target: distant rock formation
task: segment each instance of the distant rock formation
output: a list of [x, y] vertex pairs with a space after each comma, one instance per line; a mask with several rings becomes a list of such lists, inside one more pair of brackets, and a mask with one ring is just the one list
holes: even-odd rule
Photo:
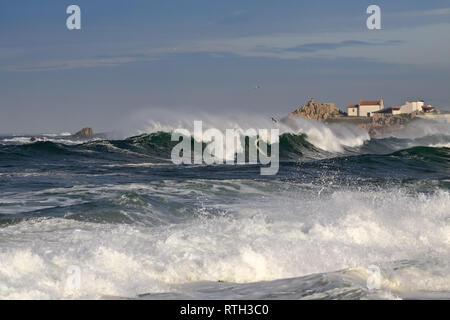
[[375, 114], [369, 118], [369, 123], [362, 123], [357, 126], [364, 128], [369, 132], [370, 136], [375, 137], [383, 135], [405, 127], [405, 125], [417, 116], [417, 113], [409, 113], [411, 114], [391, 115], [379, 114]]
[[419, 114], [417, 113], [394, 115], [381, 113], [375, 114], [371, 117], [348, 117], [346, 113], [340, 110], [332, 103], [321, 103], [312, 99], [308, 103], [288, 114], [288, 117], [282, 119], [283, 124], [290, 125], [291, 121], [296, 117], [300, 117], [327, 123], [343, 123], [357, 126], [365, 129], [373, 138], [402, 128]]
[[302, 106], [289, 114], [289, 117], [301, 117], [314, 120], [321, 121], [325, 121], [329, 118], [344, 116], [345, 114], [337, 108], [334, 103], [321, 103], [316, 101], [312, 98], [308, 103]]
[[73, 138], [80, 139], [88, 139], [93, 138], [95, 137], [94, 132], [92, 128], [83, 128], [72, 136]]

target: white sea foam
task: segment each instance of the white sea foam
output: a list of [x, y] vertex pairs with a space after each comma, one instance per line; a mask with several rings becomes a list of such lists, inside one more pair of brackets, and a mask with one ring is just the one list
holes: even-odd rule
[[73, 135], [69, 132], [63, 132], [61, 133], [52, 133], [42, 134], [42, 136], [51, 137], [64, 137], [71, 136]]
[[[206, 201], [203, 209], [205, 214], [178, 224], [167, 223], [154, 227], [135, 225], [97, 224], [65, 219], [50, 219], [30, 220], [2, 228], [0, 236], [0, 298], [45, 298], [121, 296], [135, 297], [139, 294], [171, 292], [183, 284], [204, 281], [221, 281], [244, 283], [266, 281], [326, 273], [343, 269], [355, 270], [351, 278], [365, 288], [364, 268], [372, 264], [379, 265], [385, 275], [383, 290], [390, 297], [420, 295], [421, 291], [449, 292], [450, 216], [450, 193], [441, 190], [434, 193], [413, 195], [395, 188], [382, 191], [349, 190], [320, 192], [307, 186], [297, 193], [286, 183], [276, 186], [271, 183], [214, 182], [212, 187], [205, 188], [200, 181], [186, 181], [184, 187], [180, 183], [168, 181], [150, 186], [137, 184], [116, 186], [136, 193], [157, 192], [171, 201], [186, 201], [186, 196], [203, 201], [227, 190], [245, 190], [246, 197], [233, 201]], [[81, 268], [81, 286], [79, 291], [68, 293], [65, 286], [67, 266], [76, 265]], [[207, 213], [219, 208], [228, 213], [216, 216]], [[401, 268], [391, 268], [392, 263], [407, 261]], [[86, 186], [71, 192], [92, 191]], [[263, 282], [258, 288], [264, 290]], [[169, 190], [179, 190], [178, 194]]]
[[429, 145], [429, 147], [444, 148], [450, 148], [450, 142], [448, 143], [441, 143], [433, 144]]
[[19, 144], [24, 144], [33, 143], [29, 140], [32, 138], [28, 137], [13, 137], [11, 138], [5, 138], [1, 140], [0, 141], [0, 142], [6, 144], [4, 143]]
[[404, 129], [395, 131], [388, 135], [398, 138], [407, 139], [419, 139], [428, 136], [434, 136], [438, 135], [445, 136], [450, 136], [450, 122], [435, 121], [431, 120], [420, 119], [416, 121], [409, 122]]
[[[202, 115], [184, 115], [182, 119], [174, 119], [173, 114], [169, 116], [166, 112], [160, 111], [158, 117], [159, 121], [154, 118], [147, 115], [151, 120], [141, 125], [143, 129], [138, 130], [136, 134], [150, 133], [154, 133], [159, 131], [170, 132], [178, 128], [186, 129], [193, 134], [194, 121], [202, 121], [204, 130], [211, 128], [216, 128], [225, 134], [226, 129], [238, 129], [244, 132], [248, 129], [267, 129], [278, 128], [280, 133], [307, 134], [307, 140], [318, 148], [330, 152], [343, 152], [345, 147], [357, 147], [362, 145], [365, 141], [370, 140], [369, 134], [364, 129], [337, 124], [331, 125], [326, 125], [317, 121], [300, 118], [292, 119], [288, 125], [281, 122], [274, 123], [270, 117], [265, 117], [261, 115], [242, 115], [238, 117]], [[210, 142], [207, 138], [204, 142]]]
[[290, 132], [289, 129], [293, 131], [296, 134], [303, 133], [307, 135], [307, 140], [315, 146], [323, 150], [333, 152], [343, 152], [345, 147], [358, 147], [364, 144], [364, 142], [370, 140], [369, 134], [363, 129], [355, 127], [351, 127], [338, 124], [328, 125], [315, 121], [299, 118], [294, 121], [294, 125], [284, 132]]
[[[86, 140], [71, 139], [67, 138], [72, 134], [45, 134], [37, 136], [27, 136], [5, 137], [0, 140], [0, 144], [8, 144], [17, 145], [30, 144], [38, 142], [51, 142], [69, 145], [74, 145], [81, 144], [86, 142]], [[88, 141], [99, 141], [102, 139], [94, 138]]]

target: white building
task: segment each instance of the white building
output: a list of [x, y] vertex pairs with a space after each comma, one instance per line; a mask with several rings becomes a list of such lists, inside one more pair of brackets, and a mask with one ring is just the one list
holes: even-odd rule
[[374, 113], [384, 109], [384, 101], [382, 97], [380, 100], [372, 101], [361, 100], [358, 105], [349, 105], [347, 109], [348, 110], [347, 112], [348, 116], [369, 117], [373, 116]]
[[348, 105], [347, 112], [348, 116], [358, 116], [358, 105]]
[[434, 107], [428, 105], [424, 105], [424, 101], [418, 100], [420, 101], [406, 101], [405, 105], [399, 106], [393, 106], [389, 108], [387, 108], [377, 112], [375, 113], [384, 114], [390, 114], [394, 115], [405, 114], [409, 114], [415, 112], [432, 112], [434, 111]]
[[400, 106], [400, 113], [403, 114], [408, 113], [412, 113], [417, 111], [421, 112], [424, 105], [424, 101], [420, 101], [420, 100], [418, 101], [407, 101], [404, 105]]
[[391, 106], [393, 107], [386, 108], [376, 112], [374, 113], [379, 114], [388, 114], [397, 115], [401, 113], [400, 109], [402, 108], [399, 106]]
[[436, 111], [435, 110], [435, 108], [433, 106], [429, 105], [424, 105], [423, 107], [422, 105], [422, 110], [424, 113], [428, 113]]
[[402, 113], [401, 110], [401, 106], [393, 106], [392, 109], [392, 113], [393, 115], [397, 115]]

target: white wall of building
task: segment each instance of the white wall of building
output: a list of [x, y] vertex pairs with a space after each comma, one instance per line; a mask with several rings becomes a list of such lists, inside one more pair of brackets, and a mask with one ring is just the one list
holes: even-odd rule
[[358, 116], [358, 108], [348, 108], [348, 116]]
[[422, 111], [422, 107], [424, 104], [424, 102], [422, 101], [408, 101], [403, 105], [401, 106], [400, 113], [411, 113], [417, 111]]
[[382, 109], [381, 105], [360, 105], [359, 108], [358, 116], [362, 117], [373, 116], [373, 112], [379, 111], [382, 110]]
[[400, 113], [404, 114], [409, 113], [411, 113], [415, 111], [414, 106], [412, 103], [407, 103], [403, 105], [402, 105], [400, 109]]
[[424, 106], [424, 102], [422, 101], [417, 101], [416, 104], [416, 111], [422, 111], [422, 107]]

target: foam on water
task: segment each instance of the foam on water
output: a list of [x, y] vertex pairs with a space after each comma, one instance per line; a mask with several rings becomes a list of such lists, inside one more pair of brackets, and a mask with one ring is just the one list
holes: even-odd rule
[[430, 147], [441, 148], [450, 148], [450, 143], [436, 143], [438, 144], [433, 144], [429, 145]]
[[[164, 156], [169, 139], [167, 134], [137, 137], [119, 141], [97, 141], [77, 146], [64, 146], [48, 143], [20, 146], [22, 137], [4, 137], [15, 141], [2, 141], [2, 151], [0, 215], [0, 298], [69, 298], [136, 297], [216, 298], [393, 298], [450, 297], [450, 198], [448, 179], [448, 129], [418, 126], [401, 136], [370, 140], [365, 131], [340, 125], [326, 126], [317, 122], [299, 119], [287, 126], [272, 123], [270, 119], [254, 116], [229, 119], [220, 117], [206, 118], [204, 128], [270, 129], [277, 126], [281, 133], [303, 134], [299, 137], [284, 139], [288, 152], [299, 144], [298, 156], [311, 147], [304, 139], [318, 148], [330, 152], [323, 155], [333, 159], [283, 163], [279, 176], [263, 179], [244, 166], [212, 166], [186, 167], [160, 163], [149, 155]], [[382, 272], [381, 290], [369, 291], [366, 285], [369, 265], [379, 266]], [[195, 118], [184, 123], [154, 123], [145, 132], [173, 129], [179, 127], [190, 129]], [[75, 290], [68, 285], [70, 266], [80, 267], [81, 287]], [[408, 148], [412, 146], [433, 146], [437, 148]]]
[[[85, 141], [82, 140], [68, 139], [67, 136], [62, 136], [58, 137], [58, 135], [52, 135], [46, 134], [36, 138], [38, 140], [34, 141], [31, 141], [32, 136], [12, 137], [4, 138], [0, 140], [0, 144], [10, 144], [17, 145], [30, 144], [38, 142], [46, 142], [46, 141], [68, 145], [75, 145], [84, 143]], [[98, 139], [93, 139], [96, 140], [100, 140]]]
[[[0, 236], [0, 298], [44, 298], [124, 296], [135, 297], [140, 294], [192, 291], [192, 287], [183, 289], [182, 284], [194, 284], [204, 281], [245, 283], [258, 282], [257, 288], [264, 294], [264, 281], [328, 273], [348, 268], [354, 286], [365, 287], [364, 268], [372, 264], [379, 265], [385, 275], [383, 289], [388, 297], [420, 296], [420, 292], [448, 292], [450, 288], [449, 264], [450, 242], [450, 193], [439, 189], [427, 194], [412, 194], [402, 189], [372, 190], [318, 190], [305, 185], [293, 193], [292, 188], [279, 189], [267, 182], [238, 185], [217, 181], [211, 191], [187, 181], [184, 196], [189, 195], [205, 205], [198, 209], [198, 215], [181, 223], [165, 223], [153, 226], [131, 224], [91, 223], [69, 219], [53, 218], [34, 219], [3, 227]], [[216, 192], [222, 193], [241, 186], [246, 188], [244, 199], [203, 202]], [[67, 268], [73, 264], [81, 268], [81, 288], [75, 292], [66, 290]], [[161, 196], [174, 186], [174, 182], [159, 187]], [[122, 187], [136, 191], [136, 184]], [[267, 187], [273, 192], [263, 192]], [[223, 214], [216, 215], [218, 208]], [[191, 195], [188, 190], [197, 190]]]
[[[370, 140], [369, 134], [365, 130], [360, 128], [336, 124], [329, 126], [316, 121], [300, 118], [291, 119], [288, 125], [281, 122], [273, 123], [270, 117], [266, 117], [259, 115], [243, 115], [238, 118], [224, 117], [219, 116], [215, 117], [202, 115], [196, 117], [191, 115], [187, 115], [181, 120], [176, 121], [168, 116], [166, 120], [157, 121], [153, 120], [149, 121], [144, 127], [144, 129], [138, 130], [137, 134], [150, 133], [154, 133], [159, 131], [170, 132], [179, 128], [187, 129], [192, 134], [194, 131], [194, 121], [202, 121], [204, 131], [210, 128], [215, 128], [225, 134], [226, 129], [237, 129], [244, 133], [249, 129], [270, 129], [275, 128], [279, 129], [280, 135], [286, 133], [297, 134], [306, 134], [307, 140], [316, 147], [325, 151], [334, 152], [343, 152], [345, 147], [357, 147], [362, 145], [365, 141]], [[205, 137], [203, 142], [207, 143], [210, 142], [210, 138]]]

